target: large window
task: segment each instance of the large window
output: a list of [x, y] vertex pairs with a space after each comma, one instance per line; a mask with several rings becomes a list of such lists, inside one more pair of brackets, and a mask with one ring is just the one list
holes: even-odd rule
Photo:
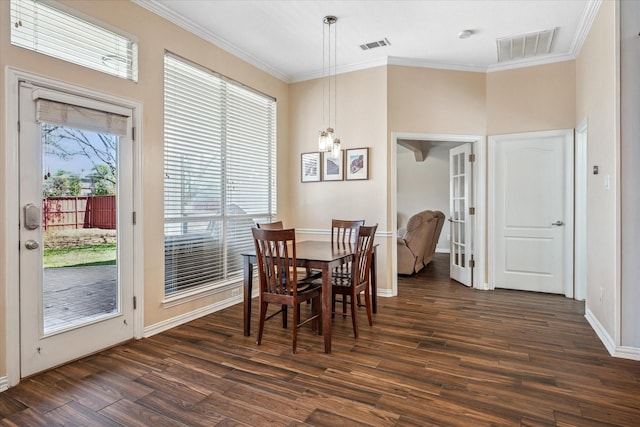
[[200, 286], [222, 284], [242, 276], [242, 251], [254, 248], [251, 230], [256, 222], [267, 221], [276, 216], [275, 149], [276, 104], [275, 100], [171, 54], [165, 54], [164, 133], [164, 200], [165, 294], [170, 295]]
[[97, 25], [65, 11], [59, 8], [33, 0], [11, 0], [11, 44], [129, 80], [137, 81], [137, 43], [130, 38], [107, 29], [104, 24]]

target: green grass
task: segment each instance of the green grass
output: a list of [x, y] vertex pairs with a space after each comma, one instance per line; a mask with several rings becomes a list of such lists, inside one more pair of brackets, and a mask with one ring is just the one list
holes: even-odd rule
[[44, 268], [67, 267], [89, 266], [104, 265], [116, 265], [116, 243], [106, 244], [66, 248], [44, 249]]

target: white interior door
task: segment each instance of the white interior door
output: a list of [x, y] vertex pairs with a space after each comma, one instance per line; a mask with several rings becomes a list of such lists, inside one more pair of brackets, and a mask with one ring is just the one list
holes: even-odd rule
[[133, 208], [131, 119], [132, 110], [22, 83], [20, 87], [20, 161], [19, 165], [20, 175], [20, 368], [22, 377], [53, 367], [133, 338], [133, 235], [132, 214]]
[[470, 157], [472, 150], [471, 143], [466, 143], [450, 150], [450, 162], [449, 166], [450, 184], [450, 212], [449, 216], [450, 232], [450, 277], [455, 280], [467, 286], [472, 286], [471, 278], [473, 265], [472, 260], [472, 239], [473, 233], [470, 212], [471, 205], [472, 173]]
[[505, 135], [490, 137], [490, 187], [490, 207], [494, 214], [489, 218], [493, 220], [492, 234], [495, 238], [493, 246], [493, 279], [495, 287], [532, 291], [564, 294], [569, 297], [573, 294], [573, 132], [568, 130]]

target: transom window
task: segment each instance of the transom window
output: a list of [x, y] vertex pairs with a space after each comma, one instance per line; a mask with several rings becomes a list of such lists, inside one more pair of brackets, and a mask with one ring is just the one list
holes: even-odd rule
[[98, 25], [76, 16], [71, 9], [61, 6], [57, 7], [34, 0], [11, 0], [11, 44], [66, 61], [133, 81], [137, 81], [137, 43], [131, 39], [106, 28], [105, 24]]
[[251, 229], [257, 222], [269, 221], [276, 216], [275, 144], [276, 100], [171, 54], [165, 54], [164, 133], [164, 233], [165, 255], [165, 295], [171, 295], [197, 287], [222, 284], [240, 279], [242, 272], [242, 252], [253, 248]]

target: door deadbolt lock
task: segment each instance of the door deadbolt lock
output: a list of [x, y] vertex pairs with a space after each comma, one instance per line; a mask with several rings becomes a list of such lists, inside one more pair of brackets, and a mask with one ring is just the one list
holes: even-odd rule
[[25, 248], [31, 250], [37, 249], [39, 247], [39, 243], [33, 240], [27, 240], [25, 243]]
[[24, 227], [29, 230], [34, 230], [38, 228], [40, 224], [40, 213], [39, 208], [34, 204], [30, 203], [25, 205], [23, 209], [24, 211]]

